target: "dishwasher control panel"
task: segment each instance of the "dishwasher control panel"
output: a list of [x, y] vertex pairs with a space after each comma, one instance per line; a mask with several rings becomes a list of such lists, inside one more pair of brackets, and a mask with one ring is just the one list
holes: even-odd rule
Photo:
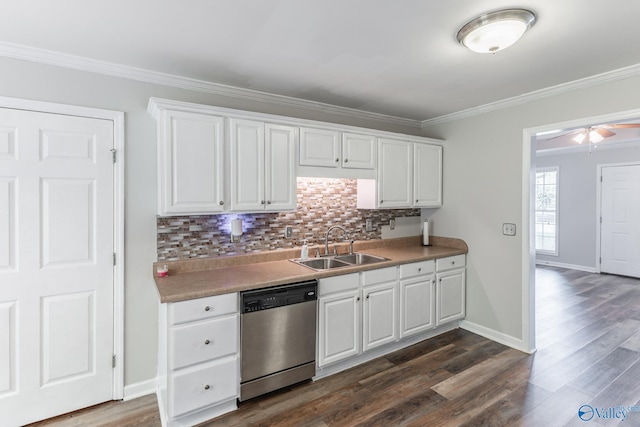
[[264, 310], [311, 301], [317, 300], [317, 280], [313, 280], [304, 282], [243, 292], [241, 294], [241, 301], [242, 313], [247, 313]]

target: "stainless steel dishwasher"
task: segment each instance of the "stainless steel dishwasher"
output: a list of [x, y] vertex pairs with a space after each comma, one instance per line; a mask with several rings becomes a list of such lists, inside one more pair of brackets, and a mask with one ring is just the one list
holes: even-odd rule
[[315, 375], [317, 296], [317, 279], [287, 285], [243, 292], [241, 294], [241, 371], [240, 402], [289, 385], [311, 378]]

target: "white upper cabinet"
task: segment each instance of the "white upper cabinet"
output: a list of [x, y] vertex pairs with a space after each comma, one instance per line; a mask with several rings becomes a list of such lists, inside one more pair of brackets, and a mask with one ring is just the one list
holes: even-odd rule
[[158, 122], [158, 215], [211, 214], [229, 212], [287, 211], [296, 209], [296, 176], [358, 179], [357, 209], [381, 209], [438, 207], [442, 205], [442, 146], [439, 140], [362, 128], [175, 101], [151, 98], [148, 109]]
[[376, 138], [370, 135], [342, 132], [342, 168], [367, 169], [374, 170], [376, 162]]
[[224, 117], [169, 110], [162, 110], [158, 118], [158, 214], [164, 215], [220, 212], [224, 210], [224, 121]]
[[291, 210], [296, 209], [296, 181], [295, 160], [296, 146], [298, 141], [296, 129], [288, 126], [265, 124], [265, 187], [267, 203], [266, 210], [278, 211]]
[[442, 206], [442, 145], [382, 138], [378, 138], [377, 180], [367, 179], [358, 179], [357, 209], [419, 208], [436, 207]]
[[442, 204], [442, 146], [418, 143], [414, 143], [413, 162], [413, 199], [415, 207], [440, 207]]
[[379, 138], [378, 143], [378, 159], [377, 206], [380, 208], [405, 208], [412, 205], [412, 170], [413, 166], [412, 159], [412, 143], [405, 141]]
[[377, 137], [372, 134], [352, 132], [335, 129], [300, 127], [299, 176], [311, 176], [333, 178], [375, 178]]
[[242, 212], [263, 211], [279, 211], [296, 209], [296, 184], [294, 164], [296, 137], [295, 128], [242, 119], [229, 119], [230, 147], [230, 210]]
[[299, 164], [302, 166], [311, 166], [335, 168], [340, 167], [340, 131], [302, 127], [300, 129], [300, 157]]

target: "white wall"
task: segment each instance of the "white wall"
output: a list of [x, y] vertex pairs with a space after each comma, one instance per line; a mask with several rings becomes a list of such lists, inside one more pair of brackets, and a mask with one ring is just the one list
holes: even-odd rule
[[125, 385], [139, 384], [154, 378], [156, 367], [157, 325], [156, 312], [157, 296], [152, 276], [152, 264], [156, 257], [156, 123], [146, 110], [149, 98], [158, 97], [309, 119], [326, 121], [407, 133], [420, 133], [418, 128], [406, 128], [335, 115], [326, 112], [316, 113], [297, 108], [287, 108], [273, 104], [260, 103], [145, 83], [13, 59], [0, 58], [0, 96], [28, 99], [114, 110], [125, 111], [126, 176], [125, 185], [125, 238], [126, 258], [125, 281]]
[[[522, 304], [523, 259], [522, 236], [527, 232], [529, 224], [523, 222], [522, 208], [523, 190], [523, 129], [581, 118], [639, 108], [640, 78], [630, 78], [558, 95], [500, 110], [432, 125], [424, 129], [425, 136], [445, 139], [444, 158], [444, 194], [443, 207], [433, 214], [435, 235], [458, 237], [464, 239], [469, 247], [467, 278], [467, 322], [516, 342], [523, 339]], [[501, 226], [504, 221], [518, 224], [518, 234], [514, 237], [502, 236]]]
[[536, 255], [537, 261], [583, 269], [587, 271], [597, 271], [596, 258], [600, 255], [596, 253], [596, 237], [598, 224], [597, 209], [597, 165], [640, 161], [640, 146], [614, 149], [607, 149], [604, 141], [599, 148], [594, 150], [590, 153], [586, 151], [575, 153], [556, 154], [537, 156], [536, 161], [536, 167], [553, 166], [559, 166], [558, 223], [558, 256], [544, 255]]

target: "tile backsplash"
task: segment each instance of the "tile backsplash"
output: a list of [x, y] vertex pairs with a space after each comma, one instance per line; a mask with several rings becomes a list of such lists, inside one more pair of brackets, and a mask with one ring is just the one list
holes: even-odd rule
[[[165, 261], [242, 254], [301, 246], [304, 239], [308, 240], [310, 245], [324, 244], [324, 237], [327, 229], [333, 225], [342, 225], [354, 240], [369, 240], [381, 238], [381, 226], [388, 225], [390, 220], [397, 217], [409, 217], [420, 216], [420, 209], [366, 210], [356, 209], [356, 193], [357, 179], [297, 178], [297, 209], [291, 212], [271, 213], [201, 215], [157, 217], [157, 261]], [[235, 218], [241, 218], [243, 222], [243, 234], [238, 242], [230, 242], [230, 221]], [[285, 226], [293, 226], [293, 238], [284, 238]], [[365, 231], [365, 222], [367, 218], [373, 221], [374, 230], [370, 232]], [[340, 231], [336, 230], [332, 235], [331, 242], [342, 239]]]

